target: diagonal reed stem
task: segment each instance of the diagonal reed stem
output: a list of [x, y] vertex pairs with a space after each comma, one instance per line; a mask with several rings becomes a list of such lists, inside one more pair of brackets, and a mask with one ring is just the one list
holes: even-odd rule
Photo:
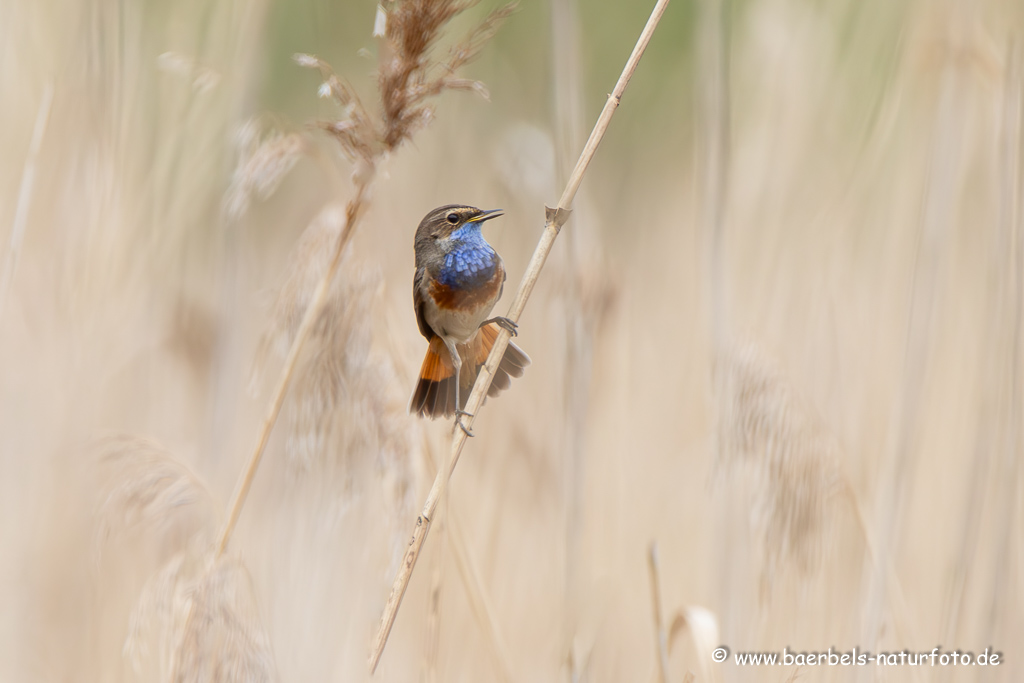
[[356, 194], [347, 205], [344, 225], [336, 241], [332, 258], [307, 307], [290, 347], [269, 407], [262, 423], [256, 445], [247, 465], [237, 483], [227, 517], [218, 540], [215, 556], [220, 557], [225, 551], [231, 537], [280, 411], [302, 350], [321, 312], [329, 290], [355, 226], [366, 205], [366, 195], [372, 178], [372, 173], [365, 182], [357, 184]]
[[[571, 204], [625, 90], [670, 0], [658, 1], [592, 131], [555, 209], [547, 208], [545, 228], [527, 268], [507, 316], [514, 322], [518, 322], [562, 226], [569, 217]], [[437, 507], [467, 439], [465, 432], [455, 429], [449, 461], [438, 473], [415, 524], [412, 536], [383, 612], [380, 625], [374, 640], [369, 662], [370, 673], [375, 673]], [[477, 414], [510, 339], [509, 331], [501, 329], [486, 363], [479, 373], [465, 410], [472, 415]], [[476, 419], [469, 416], [469, 429]]]

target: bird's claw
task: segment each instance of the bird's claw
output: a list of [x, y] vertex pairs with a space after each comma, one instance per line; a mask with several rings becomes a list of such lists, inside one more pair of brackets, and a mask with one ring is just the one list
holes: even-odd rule
[[518, 336], [518, 324], [505, 316], [498, 316], [484, 322], [481, 326], [493, 322], [503, 329], [510, 333], [510, 335], [514, 337]]
[[470, 429], [463, 424], [462, 419], [463, 416], [474, 417], [473, 414], [467, 412], [460, 409], [456, 411], [455, 424], [465, 433], [467, 437], [473, 437], [475, 436]]

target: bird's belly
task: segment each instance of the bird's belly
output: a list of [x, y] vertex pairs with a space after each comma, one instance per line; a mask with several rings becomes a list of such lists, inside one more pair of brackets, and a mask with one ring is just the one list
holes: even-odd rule
[[428, 324], [443, 337], [448, 337], [457, 343], [464, 343], [474, 337], [480, 325], [487, 317], [494, 303], [489, 306], [480, 308], [474, 311], [466, 310], [449, 310], [437, 308], [426, 314]]
[[500, 295], [503, 273], [498, 269], [490, 281], [480, 286], [465, 289], [443, 285], [436, 280], [432, 282], [429, 288], [429, 297], [434, 305], [425, 307], [424, 314], [427, 322], [437, 335], [450, 337], [460, 344], [467, 341], [475, 335], [480, 324], [487, 318]]

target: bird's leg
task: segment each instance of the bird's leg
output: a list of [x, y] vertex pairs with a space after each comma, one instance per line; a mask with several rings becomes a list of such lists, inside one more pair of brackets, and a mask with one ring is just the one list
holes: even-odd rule
[[462, 422], [462, 415], [473, 417], [473, 415], [462, 410], [460, 398], [461, 372], [462, 360], [454, 342], [447, 338], [443, 338], [445, 344], [450, 354], [455, 371], [455, 424], [464, 431], [468, 438], [474, 436], [470, 429], [465, 426]]
[[498, 316], [484, 321], [480, 326], [481, 327], [490, 323], [495, 323], [510, 333], [513, 337], [518, 336], [518, 327], [517, 323], [506, 317]]

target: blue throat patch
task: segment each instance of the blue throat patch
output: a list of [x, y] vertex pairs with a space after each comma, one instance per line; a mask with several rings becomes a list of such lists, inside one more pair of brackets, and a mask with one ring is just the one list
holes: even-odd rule
[[457, 289], [469, 289], [484, 285], [493, 277], [496, 266], [496, 253], [483, 238], [480, 223], [470, 223], [453, 232], [448, 239], [452, 242], [452, 249], [447, 253], [437, 278], [442, 285]]

